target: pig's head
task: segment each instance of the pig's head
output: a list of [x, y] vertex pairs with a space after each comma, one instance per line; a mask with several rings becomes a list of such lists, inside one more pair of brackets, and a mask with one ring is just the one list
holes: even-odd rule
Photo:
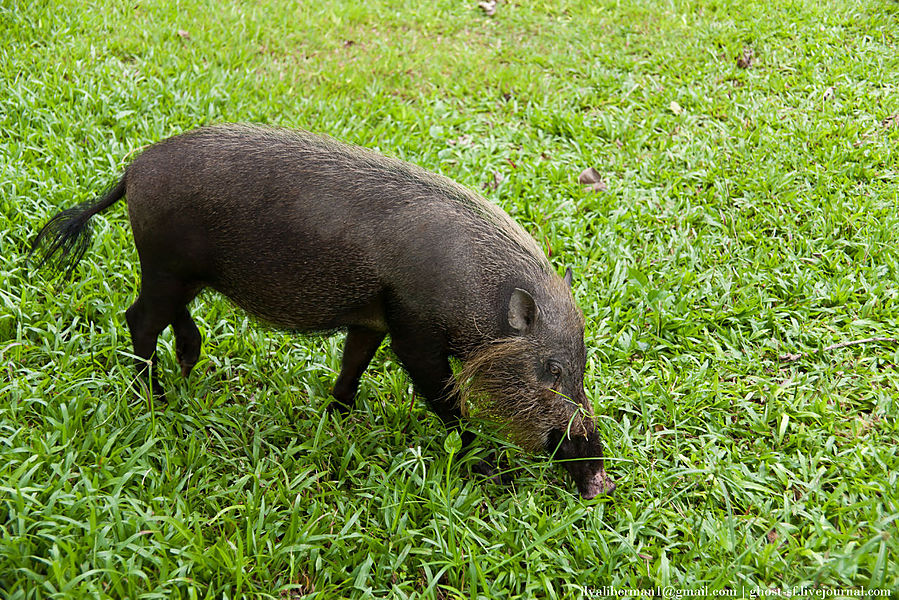
[[583, 379], [586, 362], [583, 315], [576, 305], [570, 290], [571, 276], [569, 269], [564, 280], [554, 275], [548, 284], [534, 293], [520, 288], [511, 290], [503, 317], [509, 335], [488, 343], [467, 358], [459, 377], [464, 409], [470, 404], [477, 414], [502, 423], [515, 441], [528, 450], [544, 450], [563, 464], [575, 481], [581, 496], [587, 499], [611, 492], [615, 486], [604, 470], [601, 441], [595, 427], [592, 407], [584, 391]]

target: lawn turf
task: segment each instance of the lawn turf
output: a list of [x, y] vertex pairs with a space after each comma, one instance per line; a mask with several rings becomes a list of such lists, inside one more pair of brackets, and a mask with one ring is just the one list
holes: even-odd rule
[[[0, 588], [8, 598], [581, 598], [619, 590], [728, 590], [747, 596], [758, 589], [826, 588], [899, 589], [899, 424], [899, 193], [899, 3], [888, 0], [741, 2], [735, 0], [505, 1], [491, 18], [474, 1], [266, 3], [8, 0], [0, 5], [0, 552]], [[618, 488], [614, 497], [582, 502], [561, 470], [488, 434], [477, 453], [460, 461], [439, 422], [413, 399], [409, 381], [385, 345], [363, 379], [358, 410], [342, 422], [323, 411], [339, 362], [341, 338], [302, 337], [260, 326], [213, 292], [200, 296], [191, 308], [205, 339], [201, 360], [187, 382], [178, 375], [169, 331], [159, 341], [167, 404], [149, 404], [138, 394], [123, 313], [135, 297], [140, 274], [123, 202], [95, 219], [95, 241], [71, 282], [28, 269], [24, 259], [32, 235], [57, 210], [93, 198], [119, 177], [127, 161], [148, 144], [199, 125], [228, 121], [267, 123], [313, 130], [414, 162], [480, 191], [510, 213], [543, 245], [560, 273], [572, 266], [576, 296], [587, 317], [588, 385]], [[517, 475], [509, 488], [472, 477], [471, 461], [497, 448]], [[593, 166], [607, 187], [599, 193], [576, 183], [579, 172]]]

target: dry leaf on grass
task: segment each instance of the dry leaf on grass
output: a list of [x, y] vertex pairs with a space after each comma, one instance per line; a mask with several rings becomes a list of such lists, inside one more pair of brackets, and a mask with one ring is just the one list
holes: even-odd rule
[[494, 171], [492, 173], [492, 180], [484, 183], [482, 187], [485, 189], [489, 188], [492, 190], [496, 190], [505, 178], [501, 173]]
[[496, 0], [486, 0], [478, 3], [479, 7], [484, 10], [485, 14], [490, 17], [494, 16], [496, 9], [497, 4]]
[[472, 136], [468, 134], [462, 134], [459, 138], [453, 139], [447, 139], [446, 142], [449, 146], [453, 146], [457, 145], [464, 146], [472, 146], [473, 142]]
[[593, 167], [589, 167], [580, 174], [578, 178], [578, 182], [583, 185], [588, 185], [596, 192], [606, 191], [608, 189], [606, 184], [597, 170]]

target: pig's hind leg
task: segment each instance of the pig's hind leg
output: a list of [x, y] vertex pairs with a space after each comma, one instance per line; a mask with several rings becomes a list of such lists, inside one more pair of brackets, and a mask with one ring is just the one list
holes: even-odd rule
[[156, 348], [158, 335], [169, 325], [173, 325], [176, 337], [176, 347], [183, 370], [193, 366], [199, 354], [200, 342], [200, 335], [187, 310], [187, 305], [201, 289], [201, 285], [187, 282], [175, 276], [158, 274], [144, 268], [142, 277], [140, 294], [134, 303], [126, 312], [126, 318], [131, 335], [139, 375], [150, 383], [153, 394], [156, 398], [164, 398], [164, 390], [158, 380], [156, 372], [157, 361]]
[[172, 328], [175, 336], [176, 346], [176, 355], [183, 376], [187, 377], [195, 365], [199, 358], [202, 341], [201, 335], [186, 306], [178, 312], [172, 323]]

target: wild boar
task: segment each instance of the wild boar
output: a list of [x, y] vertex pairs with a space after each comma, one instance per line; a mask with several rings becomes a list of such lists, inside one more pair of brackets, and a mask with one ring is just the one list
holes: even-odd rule
[[[198, 129], [151, 145], [129, 165], [120, 181], [98, 200], [63, 211], [51, 219], [33, 241], [32, 253], [70, 274], [89, 246], [91, 217], [125, 197], [141, 267], [140, 293], [126, 315], [139, 368], [145, 375], [156, 359], [157, 336], [171, 324], [182, 374], [188, 375], [200, 356], [201, 335], [187, 307], [202, 288], [213, 288], [262, 321], [297, 332], [347, 331], [342, 366], [332, 392], [338, 409], [351, 408], [362, 374], [388, 333], [392, 349], [429, 405], [448, 427], [458, 427], [464, 409], [470, 402], [505, 424], [519, 443], [529, 450], [541, 449], [562, 460], [585, 499], [615, 489], [604, 469], [600, 439], [583, 385], [585, 365], [584, 318], [571, 295], [571, 270], [560, 278], [534, 240], [501, 209], [453, 181], [410, 164], [308, 132], [246, 125], [221, 125]], [[457, 357], [464, 366], [456, 379], [448, 358]], [[149, 382], [155, 394], [164, 393], [153, 369]], [[463, 441], [470, 444], [474, 435], [465, 431]]]

